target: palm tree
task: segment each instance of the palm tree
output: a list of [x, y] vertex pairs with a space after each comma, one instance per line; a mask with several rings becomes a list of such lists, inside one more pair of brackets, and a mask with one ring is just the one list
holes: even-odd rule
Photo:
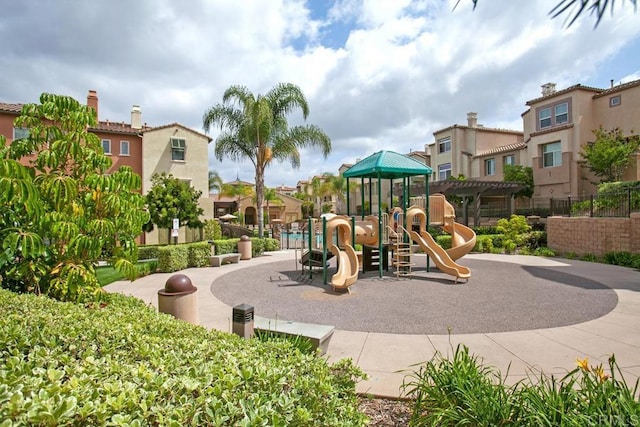
[[217, 124], [222, 131], [216, 140], [215, 153], [220, 162], [225, 156], [234, 161], [250, 160], [255, 168], [255, 179], [258, 214], [258, 233], [262, 238], [264, 225], [263, 211], [264, 189], [264, 171], [274, 158], [280, 161], [289, 160], [294, 168], [300, 167], [300, 148], [314, 146], [320, 148], [325, 159], [331, 150], [331, 140], [319, 127], [312, 125], [296, 126], [289, 128], [286, 116], [295, 109], [300, 109], [305, 120], [309, 113], [308, 103], [299, 87], [289, 83], [279, 83], [264, 95], [255, 96], [245, 86], [231, 86], [224, 93], [223, 102], [207, 110], [203, 117], [203, 127], [206, 133]]
[[[266, 218], [269, 219], [270, 203], [275, 202], [274, 204], [279, 205], [283, 204], [277, 193], [275, 188], [265, 188], [263, 197], [266, 204], [267, 213]], [[257, 196], [254, 195], [253, 202], [257, 204]]]
[[214, 189], [220, 191], [223, 184], [223, 182], [219, 175], [217, 171], [210, 170], [208, 173], [208, 179], [209, 191], [214, 190]]
[[[612, 16], [614, 12], [615, 0], [559, 0], [558, 2], [549, 13], [553, 19], [566, 13], [573, 16], [570, 20], [567, 26], [569, 27], [574, 24], [579, 17], [588, 12], [596, 17], [596, 22], [595, 27], [597, 27], [609, 7]], [[634, 12], [637, 5], [637, 0], [628, 0], [634, 7]], [[472, 0], [474, 11], [478, 4], [478, 0]], [[458, 0], [453, 8], [455, 9], [461, 1]]]
[[239, 209], [239, 202], [242, 197], [250, 196], [253, 192], [251, 186], [245, 185], [240, 182], [236, 181], [235, 182], [222, 184], [220, 190], [220, 195], [228, 197], [236, 198], [236, 209]]
[[328, 187], [329, 194], [336, 197], [339, 203], [340, 208], [336, 210], [338, 210], [338, 212], [342, 212], [343, 204], [346, 199], [346, 179], [341, 175], [337, 175], [329, 174], [326, 180]]

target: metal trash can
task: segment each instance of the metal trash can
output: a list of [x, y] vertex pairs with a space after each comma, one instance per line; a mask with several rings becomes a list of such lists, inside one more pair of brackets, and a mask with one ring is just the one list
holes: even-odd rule
[[197, 299], [197, 288], [193, 286], [189, 277], [183, 274], [176, 274], [167, 279], [164, 289], [158, 290], [158, 306], [159, 312], [169, 314], [178, 319], [197, 325], [199, 321]]
[[233, 323], [232, 328], [232, 332], [235, 334], [245, 338], [250, 338], [254, 336], [254, 307], [244, 303], [237, 306], [233, 307], [232, 314]]
[[245, 235], [242, 235], [237, 245], [238, 247], [238, 251], [240, 254], [240, 260], [247, 260], [251, 259], [252, 253], [252, 243], [249, 237]]

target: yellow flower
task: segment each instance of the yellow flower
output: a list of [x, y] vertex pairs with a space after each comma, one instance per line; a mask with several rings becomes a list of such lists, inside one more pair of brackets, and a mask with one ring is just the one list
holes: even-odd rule
[[586, 357], [583, 359], [576, 359], [576, 363], [578, 367], [582, 370], [586, 372], [589, 372], [588, 358]]
[[596, 367], [593, 367], [593, 371], [596, 376], [600, 381], [601, 382], [603, 382], [609, 378], [610, 377], [606, 374], [604, 372], [602, 365], [600, 365]]

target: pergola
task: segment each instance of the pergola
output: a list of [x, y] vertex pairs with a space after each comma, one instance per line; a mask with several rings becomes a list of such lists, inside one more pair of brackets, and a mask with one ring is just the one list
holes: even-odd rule
[[[514, 182], [486, 181], [473, 180], [448, 180], [429, 183], [432, 193], [439, 193], [461, 197], [463, 202], [463, 223], [468, 226], [468, 204], [470, 197], [474, 200], [473, 214], [474, 226], [480, 225], [480, 200], [482, 196], [504, 196], [512, 200], [512, 196], [526, 187], [522, 184]], [[511, 207], [511, 203], [507, 203], [511, 214]]]
[[[383, 179], [388, 179], [390, 183], [390, 188], [393, 189], [393, 179], [402, 179], [402, 204], [406, 214], [406, 205], [409, 199], [407, 191], [410, 186], [410, 178], [416, 176], [423, 176], [425, 180], [425, 195], [427, 202], [427, 213], [429, 189], [428, 178], [433, 172], [431, 168], [414, 159], [392, 151], [383, 151], [375, 153], [357, 163], [345, 171], [343, 175], [347, 180], [347, 215], [350, 215], [349, 190], [350, 178], [361, 178], [361, 188], [364, 189], [364, 179], [368, 178], [370, 188], [374, 177], [377, 181], [378, 209], [378, 236], [382, 236], [382, 198], [381, 183]], [[364, 220], [364, 191], [361, 191], [362, 205], [361, 213]], [[379, 250], [381, 254], [383, 250], [382, 239], [378, 238]], [[393, 191], [391, 191], [389, 205], [393, 208]], [[383, 263], [379, 263], [379, 274], [382, 278]], [[371, 206], [371, 191], [369, 191], [369, 206]]]

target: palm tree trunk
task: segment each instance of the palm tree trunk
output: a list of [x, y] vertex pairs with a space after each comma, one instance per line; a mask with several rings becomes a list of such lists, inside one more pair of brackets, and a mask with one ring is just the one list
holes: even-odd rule
[[256, 198], [257, 204], [258, 226], [258, 237], [262, 238], [264, 230], [263, 202], [264, 194], [264, 177], [263, 172], [258, 166], [256, 169], [255, 182], [256, 180]]

